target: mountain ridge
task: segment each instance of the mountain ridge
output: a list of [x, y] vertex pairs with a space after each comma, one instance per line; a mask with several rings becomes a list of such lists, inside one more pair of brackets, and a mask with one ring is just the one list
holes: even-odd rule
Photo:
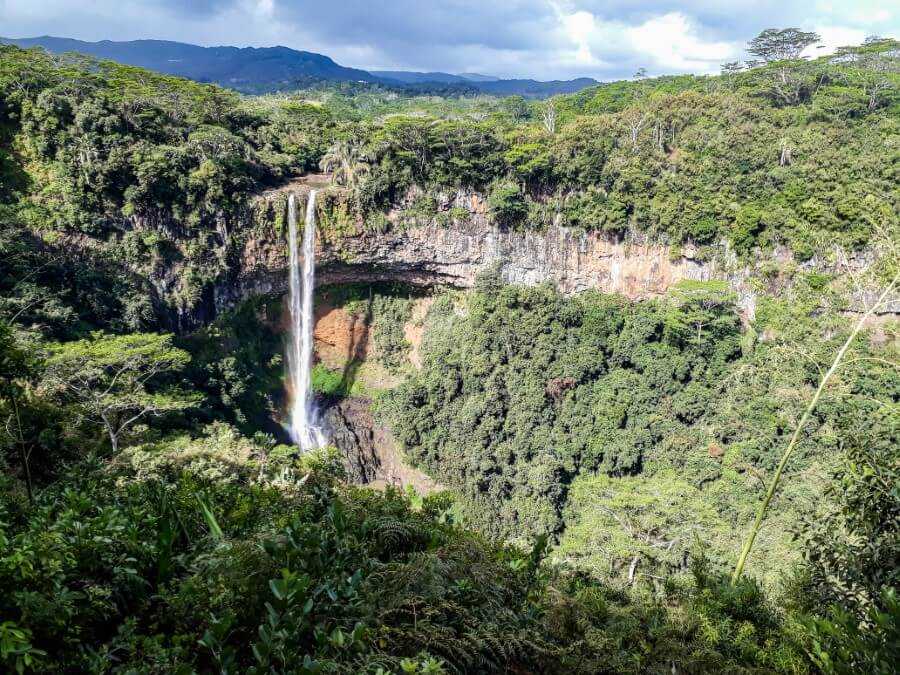
[[562, 93], [571, 93], [599, 83], [591, 78], [579, 78], [571, 80], [540, 81], [526, 78], [503, 79], [474, 73], [468, 74], [388, 70], [370, 71], [340, 65], [327, 55], [280, 46], [267, 47], [203, 46], [168, 40], [146, 39], [127, 41], [102, 40], [94, 42], [45, 35], [28, 38], [0, 38], [0, 43], [26, 48], [39, 47], [56, 54], [75, 52], [204, 82], [214, 83], [247, 94], [272, 93], [300, 88], [321, 82], [352, 82], [386, 86], [423, 92], [432, 85], [443, 92], [458, 87], [458, 94], [483, 93], [503, 96], [518, 95], [536, 98]]

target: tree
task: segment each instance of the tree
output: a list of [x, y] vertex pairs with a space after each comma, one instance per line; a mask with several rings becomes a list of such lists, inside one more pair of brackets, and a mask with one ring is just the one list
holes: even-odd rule
[[191, 360], [188, 353], [172, 346], [172, 336], [163, 334], [134, 334], [118, 336], [96, 332], [89, 339], [51, 345], [47, 361], [47, 370], [43, 384], [46, 389], [74, 402], [84, 418], [102, 426], [108, 435], [113, 451], [118, 451], [122, 434], [141, 419], [191, 407], [197, 403], [197, 397], [177, 388], [162, 389], [157, 386], [162, 376], [179, 372]]
[[488, 204], [491, 215], [497, 223], [505, 227], [514, 227], [522, 222], [527, 215], [528, 208], [523, 195], [516, 184], [508, 181], [501, 181], [493, 186], [488, 199]]
[[803, 62], [801, 55], [806, 48], [820, 42], [820, 36], [813, 32], [807, 32], [794, 28], [777, 29], [771, 28], [763, 31], [748, 43], [748, 52], [760, 58], [764, 64], [772, 64], [774, 68], [772, 82], [773, 94], [788, 106], [800, 103], [805, 86]]
[[743, 71], [745, 66], [740, 61], [732, 61], [721, 64], [721, 73], [723, 81], [731, 84], [732, 88], [734, 88], [736, 76]]
[[872, 36], [865, 40], [864, 45], [841, 47], [836, 51], [835, 61], [851, 64], [859, 70], [858, 75], [867, 98], [867, 108], [870, 113], [883, 104], [888, 92], [895, 88], [890, 76], [900, 73], [900, 41]]
[[554, 100], [550, 98], [542, 109], [542, 122], [545, 129], [548, 133], [553, 134], [556, 132], [557, 122], [557, 110]]
[[647, 70], [642, 67], [635, 73], [634, 100], [633, 104], [623, 111], [622, 118], [627, 126], [633, 152], [637, 153], [639, 136], [641, 131], [650, 119], [650, 111], [646, 100], [649, 94], [649, 90], [645, 81], [647, 77]]
[[[722, 350], [721, 358], [732, 357], [738, 346], [738, 330], [737, 319], [733, 310], [736, 297], [725, 281], [701, 281], [686, 279], [679, 282], [672, 288], [671, 295], [675, 302], [666, 316], [665, 331], [668, 338], [683, 346], [694, 344], [699, 349]], [[715, 360], [715, 354], [707, 354], [711, 362]]]
[[433, 132], [434, 120], [429, 118], [409, 116], [389, 117], [373, 138], [378, 152], [378, 158], [385, 167], [392, 171], [405, 172], [413, 182], [423, 180], [428, 174], [433, 154]]
[[34, 358], [18, 344], [10, 325], [0, 321], [0, 412], [3, 416], [4, 425], [3, 429], [7, 440], [15, 447], [25, 480], [29, 501], [33, 501], [33, 485], [31, 475], [30, 459], [32, 450], [25, 438], [20, 407], [25, 383], [36, 375], [36, 364]]
[[771, 28], [763, 31], [749, 42], [747, 51], [759, 57], [767, 63], [798, 59], [803, 51], [808, 47], [821, 41], [821, 37], [814, 32], [805, 32], [795, 28], [776, 29]]
[[363, 150], [362, 145], [357, 139], [350, 138], [337, 141], [325, 154], [320, 163], [321, 169], [326, 172], [332, 172], [332, 180], [339, 185], [344, 185], [352, 189], [356, 188], [361, 177], [370, 171], [370, 166], [367, 161], [367, 157]]
[[515, 95], [504, 98], [502, 102], [502, 107], [509, 115], [513, 121], [520, 122], [528, 119], [530, 112], [529, 106], [522, 95]]

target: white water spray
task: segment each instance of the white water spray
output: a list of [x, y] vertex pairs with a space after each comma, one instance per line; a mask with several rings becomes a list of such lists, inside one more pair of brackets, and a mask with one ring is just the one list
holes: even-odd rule
[[322, 447], [326, 442], [324, 431], [319, 425], [318, 413], [311, 389], [311, 373], [313, 354], [313, 294], [315, 279], [315, 190], [310, 190], [307, 204], [306, 217], [302, 246], [302, 270], [298, 242], [296, 201], [294, 194], [289, 194], [288, 205], [289, 245], [290, 249], [289, 297], [291, 322], [287, 354], [290, 382], [291, 403], [289, 421], [289, 432], [293, 441], [304, 451]]

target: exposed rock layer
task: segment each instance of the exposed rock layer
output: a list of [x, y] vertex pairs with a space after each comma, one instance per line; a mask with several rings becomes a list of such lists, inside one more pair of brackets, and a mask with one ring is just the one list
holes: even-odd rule
[[[555, 224], [541, 230], [518, 231], [499, 227], [488, 219], [485, 202], [478, 194], [461, 192], [449, 196], [439, 208], [455, 216], [449, 223], [425, 222], [405, 226], [401, 210], [387, 216], [392, 226], [381, 232], [359, 230], [319, 237], [317, 245], [317, 274], [320, 284], [380, 281], [401, 281], [421, 285], [446, 285], [464, 288], [472, 287], [479, 273], [496, 266], [505, 282], [528, 285], [551, 282], [566, 294], [591, 289], [620, 293], [634, 301], [662, 295], [680, 280], [726, 280], [736, 293], [745, 318], [753, 319], [755, 308], [755, 292], [750, 285], [751, 270], [740, 264], [724, 247], [705, 259], [688, 246], [674, 253], [670, 247], [634, 236], [619, 241], [602, 233], [578, 231]], [[284, 292], [286, 281], [286, 247], [271, 217], [257, 225], [257, 236], [247, 237], [238, 257], [239, 262], [229, 282], [216, 288], [215, 303], [218, 310], [255, 294]], [[843, 259], [839, 264], [828, 266], [834, 271], [858, 269], [868, 263], [863, 256]], [[768, 258], [781, 263], [791, 263], [790, 252], [781, 249]], [[775, 291], [783, 281], [776, 277], [771, 282]], [[887, 309], [900, 312], [900, 300]], [[263, 198], [273, 201], [280, 193], [271, 193]], [[814, 261], [802, 266], [824, 268]], [[303, 191], [306, 187], [294, 185], [290, 189]]]
[[371, 402], [368, 398], [345, 398], [327, 407], [324, 412], [324, 419], [329, 428], [330, 440], [341, 452], [348, 479], [355, 483], [371, 485], [375, 487], [390, 485], [398, 487], [413, 486], [421, 495], [440, 490], [440, 485], [425, 474], [409, 466], [389, 429], [376, 421], [370, 410]]

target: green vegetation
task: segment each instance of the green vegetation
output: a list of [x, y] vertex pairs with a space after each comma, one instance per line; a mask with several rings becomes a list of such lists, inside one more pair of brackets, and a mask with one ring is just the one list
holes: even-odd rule
[[[549, 672], [615, 672], [667, 668], [672, 659], [688, 668], [745, 663], [805, 668], [798, 647], [780, 633], [782, 622], [766, 610], [759, 589], [744, 580], [736, 587], [697, 575], [704, 593], [694, 596], [673, 588], [670, 597], [690, 598], [683, 614], [659, 605], [632, 604], [623, 594], [563, 577], [539, 566], [542, 550], [525, 551], [494, 545], [448, 521], [446, 497], [426, 497], [415, 509], [404, 495], [347, 488], [335, 481], [335, 458], [323, 454], [294, 459], [288, 448], [265, 446], [242, 438], [226, 425], [215, 425], [198, 438], [177, 437], [130, 447], [103, 469], [96, 458], [77, 465], [64, 480], [42, 492], [36, 508], [28, 510], [8, 491], [1, 506], [0, 608], [15, 620], [4, 627], [12, 646], [3, 655], [5, 666], [45, 672], [72, 671], [100, 672], [213, 670], [231, 672], [493, 672], [504, 668]], [[629, 643], [641, 645], [634, 652], [617, 646]]]
[[728, 367], [740, 354], [740, 324], [726, 294], [717, 289], [681, 302], [631, 305], [619, 298], [586, 292], [569, 301], [550, 288], [499, 287], [492, 279], [482, 279], [482, 290], [469, 297], [464, 318], [456, 318], [443, 301], [436, 302], [431, 311], [443, 319], [432, 326], [423, 345], [424, 369], [393, 393], [391, 410], [397, 436], [413, 453], [416, 460], [477, 500], [502, 503], [501, 513], [474, 504], [472, 511], [484, 514], [479, 525], [498, 535], [527, 537], [561, 530], [560, 513], [572, 475], [599, 469], [613, 476], [640, 473], [649, 461], [693, 461], [699, 468], [714, 462], [697, 451], [676, 459], [657, 455], [677, 438], [686, 437], [705, 410]]
[[206, 397], [207, 405], [203, 411], [213, 418], [228, 421], [249, 433], [262, 429], [271, 432], [272, 420], [283, 407], [283, 341], [271, 321], [280, 314], [280, 300], [258, 298], [243, 303], [233, 310], [222, 313], [211, 323], [186, 336], [181, 340], [183, 347], [192, 357], [186, 368], [186, 375], [191, 384]]
[[[16, 672], [443, 673], [897, 672], [899, 636], [900, 380], [896, 321], [851, 333], [864, 284], [791, 265], [758, 265], [756, 315], [742, 318], [724, 282], [681, 282], [664, 297], [638, 303], [590, 291], [566, 298], [550, 287], [515, 288], [486, 273], [471, 293], [439, 294], [425, 319], [420, 370], [410, 364], [406, 334], [416, 293], [401, 284], [348, 285], [321, 290], [372, 330], [373, 357], [397, 386], [376, 396], [376, 414], [389, 421], [407, 456], [451, 491], [427, 496], [348, 486], [333, 450], [303, 456], [276, 441], [283, 393], [278, 297], [259, 297], [227, 310], [244, 244], [258, 234], [252, 199], [259, 191], [318, 168], [332, 171], [336, 187], [323, 196], [325, 237], [392, 226], [385, 209], [400, 209], [400, 225], [432, 219], [449, 228], [465, 216], [458, 199], [480, 191], [489, 216], [505, 228], [540, 228], [554, 222], [618, 236], [639, 231], [674, 245], [729, 246], [743, 257], [786, 243], [799, 259], [864, 248], [878, 286], [896, 273], [898, 93], [897, 42], [879, 39], [809, 62], [796, 49], [814, 36], [790, 29], [763, 32], [751, 46], [760, 64], [725, 64], [722, 77], [637, 78], [534, 104], [518, 99], [411, 97], [348, 88], [255, 98], [127, 67], [0, 46], [0, 669]], [[372, 393], [355, 377], [363, 362], [354, 351], [341, 372], [315, 367], [314, 388], [329, 399]], [[758, 511], [765, 516], [743, 573], [730, 576]], [[848, 350], [816, 396], [816, 389], [843, 344]]]
[[[404, 326], [412, 317], [413, 300], [422, 295], [423, 290], [401, 283], [382, 283], [366, 284], [358, 283], [326, 288], [320, 291], [321, 297], [325, 298], [334, 306], [344, 309], [356, 320], [371, 328], [375, 354], [370, 355], [392, 373], [398, 374], [408, 362], [407, 355], [409, 347], [404, 332]], [[347, 359], [351, 361], [357, 356], [350, 354]]]
[[897, 138], [898, 80], [895, 40], [880, 40], [811, 62], [785, 57], [747, 69], [731, 63], [721, 78], [674, 77], [615, 83], [552, 99], [552, 122], [544, 104], [518, 100], [407, 98], [375, 93], [354, 97], [324, 90], [246, 100], [220, 89], [113, 64], [75, 61], [3, 46], [0, 77], [3, 174], [0, 193], [13, 197], [21, 218], [34, 229], [85, 232], [108, 241], [123, 218], [133, 218], [135, 229], [122, 238], [136, 265], [173, 260], [173, 245], [186, 269], [177, 300], [197, 302], [207, 284], [225, 272], [220, 261], [242, 236], [239, 225], [250, 196], [259, 189], [316, 167], [336, 169], [335, 180], [351, 191], [353, 207], [364, 220], [402, 199], [412, 185], [434, 195], [457, 188], [491, 191], [491, 209], [500, 223], [517, 227], [543, 227], [542, 209], [560, 213], [563, 223], [618, 234], [634, 229], [678, 243], [713, 244], [727, 240], [739, 252], [786, 243], [803, 258], [839, 245], [860, 249], [871, 237], [876, 223], [897, 226], [896, 170], [889, 149]]
[[101, 425], [109, 438], [112, 451], [117, 452], [122, 436], [135, 424], [148, 416], [159, 416], [189, 407], [197, 401], [184, 392], [170, 389], [150, 391], [147, 385], [150, 381], [162, 379], [166, 374], [182, 370], [191, 357], [187, 353], [171, 346], [171, 336], [147, 334], [107, 336], [96, 332], [90, 339], [49, 346], [43, 386], [65, 402], [71, 402], [85, 420]]
[[[457, 493], [463, 521], [502, 538], [525, 543], [540, 535], [558, 533], [555, 561], [617, 586], [647, 587], [665, 595], [665, 585], [685, 576], [699, 557], [714, 574], [728, 575], [740, 553], [741, 533], [748, 532], [771, 476], [819, 380], [849, 332], [848, 320], [830, 312], [814, 315], [824, 297], [820, 278], [797, 276], [792, 292], [764, 300], [752, 329], [766, 338], [755, 343], [744, 336], [726, 288], [715, 283], [683, 282], [667, 300], [630, 304], [617, 297], [586, 292], [567, 300], [551, 289], [502, 286], [488, 276], [466, 300], [461, 316], [446, 297], [435, 302], [422, 349], [423, 367], [382, 401], [382, 409], [412, 459]], [[823, 653], [812, 658], [820, 669], [842, 673], [843, 666], [824, 662], [843, 648], [867, 650], [877, 671], [890, 673], [897, 604], [882, 588], [896, 588], [897, 551], [893, 513], [900, 503], [895, 489], [898, 372], [895, 340], [879, 348], [854, 339], [851, 357], [842, 364], [837, 383], [825, 389], [785, 465], [788, 477], [777, 493], [746, 569], [800, 614], [831, 606], [825, 619], [794, 618], [813, 632]], [[858, 634], [852, 622], [859, 620], [882, 629]], [[827, 489], [834, 497], [824, 503], [820, 495]], [[788, 577], [793, 591], [781, 588]]]

